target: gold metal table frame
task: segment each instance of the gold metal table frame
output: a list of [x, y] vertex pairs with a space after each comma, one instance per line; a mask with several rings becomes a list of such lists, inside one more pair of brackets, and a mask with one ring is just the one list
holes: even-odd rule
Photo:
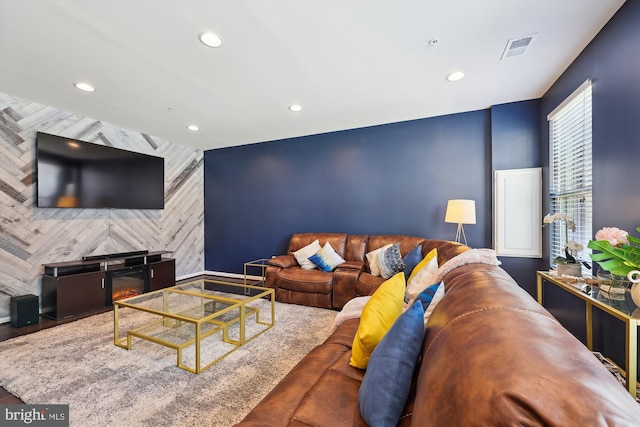
[[[257, 286], [204, 279], [190, 282], [114, 302], [114, 345], [131, 350], [134, 336], [176, 350], [177, 354], [176, 366], [193, 373], [199, 374], [245, 344], [268, 330], [275, 325], [275, 303], [274, 290]], [[203, 366], [201, 358], [202, 340], [216, 333], [222, 333], [222, 341], [233, 345], [233, 348]], [[157, 315], [158, 319], [143, 324], [127, 331], [126, 337], [120, 338], [120, 311], [122, 307]], [[150, 335], [149, 331], [159, 327], [170, 329], [182, 326], [183, 322], [194, 326], [193, 336], [178, 343]], [[173, 313], [170, 300], [175, 294], [194, 298], [194, 305]], [[260, 320], [260, 308], [248, 304], [262, 298], [270, 299], [271, 315], [270, 321]], [[206, 284], [219, 285], [236, 288], [241, 294], [222, 296], [206, 288]], [[247, 317], [255, 314], [255, 323], [267, 326], [250, 337], [246, 336], [246, 323]], [[183, 364], [183, 349], [195, 344], [195, 368]], [[146, 307], [140, 304], [154, 298], [162, 298], [162, 309]], [[240, 324], [238, 339], [232, 339], [229, 335], [229, 327], [236, 323]], [[220, 318], [234, 312], [238, 313], [225, 320]], [[217, 309], [218, 304], [223, 308]]]
[[640, 324], [640, 316], [635, 315], [637, 310], [632, 314], [627, 314], [605, 303], [582, 292], [579, 288], [568, 283], [544, 271], [537, 271], [537, 297], [539, 305], [543, 305], [543, 280], [560, 288], [585, 301], [586, 306], [585, 310], [586, 332], [586, 345], [590, 351], [593, 351], [593, 307], [605, 312], [614, 317], [624, 322], [626, 327], [626, 346], [625, 357], [626, 371], [613, 362], [609, 359], [606, 359], [615, 366], [620, 372], [625, 374], [627, 390], [635, 398], [637, 394], [637, 382], [638, 368], [637, 364], [638, 350], [638, 328]]
[[269, 259], [265, 258], [253, 260], [244, 263], [244, 283], [246, 286], [248, 277], [247, 272], [249, 267], [254, 269], [259, 268], [261, 273], [261, 279], [263, 286], [266, 282], [266, 269], [269, 264]]

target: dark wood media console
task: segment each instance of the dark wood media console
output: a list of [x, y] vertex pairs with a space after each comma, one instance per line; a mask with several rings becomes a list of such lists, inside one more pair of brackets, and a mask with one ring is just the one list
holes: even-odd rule
[[169, 257], [170, 251], [136, 251], [132, 252], [84, 257], [82, 260], [57, 263], [43, 264], [44, 272], [42, 279], [42, 316], [57, 320], [101, 310], [111, 306], [115, 300], [175, 285], [175, 259]]

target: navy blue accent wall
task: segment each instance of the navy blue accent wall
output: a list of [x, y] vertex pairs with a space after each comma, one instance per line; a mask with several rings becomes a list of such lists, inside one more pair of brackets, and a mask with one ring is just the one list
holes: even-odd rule
[[[593, 131], [593, 220], [594, 232], [605, 226], [616, 226], [636, 235], [635, 228], [640, 226], [640, 188], [638, 175], [640, 155], [640, 1], [627, 1], [601, 31], [541, 99], [541, 133], [543, 140], [541, 147], [544, 167], [548, 167], [548, 127], [545, 116], [587, 79], [592, 79]], [[625, 327], [620, 321], [607, 319], [601, 324], [595, 325], [600, 335], [594, 336], [595, 344], [611, 355], [618, 364], [624, 365], [624, 341], [616, 337], [613, 331]], [[558, 311], [551, 311], [571, 331], [581, 327]]]
[[[581, 84], [588, 79], [592, 79], [593, 130], [593, 174], [594, 232], [605, 226], [616, 226], [635, 234], [635, 228], [640, 226], [640, 188], [638, 175], [640, 160], [640, 1], [627, 1], [581, 54], [541, 99], [543, 119], [549, 113]], [[545, 119], [544, 128], [543, 160], [548, 167], [548, 127]]]
[[[540, 99], [498, 105], [491, 108], [491, 143], [492, 173], [499, 170], [541, 167], [540, 132], [539, 118], [540, 114]], [[529, 292], [532, 296], [536, 296], [536, 271], [548, 269], [548, 262], [541, 258], [500, 257], [503, 267], [518, 283], [522, 287]]]
[[490, 114], [489, 109], [438, 117], [208, 151], [204, 155], [205, 177], [205, 266], [210, 271], [242, 272], [243, 261], [285, 253], [289, 236], [297, 232], [343, 232], [351, 234], [399, 234], [453, 240], [457, 225], [443, 223], [447, 200], [454, 198], [476, 199], [478, 224], [465, 226], [469, 244], [476, 247], [491, 246], [491, 189]]
[[491, 107], [491, 139], [493, 171], [499, 170], [540, 167], [541, 165], [539, 116], [540, 112], [540, 99], [498, 105]]
[[[443, 222], [446, 200], [453, 198], [476, 199], [478, 224], [465, 227], [470, 245], [476, 247], [492, 247], [492, 179], [494, 170], [543, 166], [543, 188], [548, 188], [548, 127], [546, 116], [587, 78], [593, 80], [594, 216], [594, 231], [604, 226], [618, 226], [631, 232], [640, 224], [640, 188], [637, 177], [640, 154], [640, 71], [640, 1], [628, 1], [541, 99], [496, 106], [486, 110], [210, 151], [205, 152], [205, 265], [208, 270], [240, 273], [244, 261], [284, 253], [289, 236], [296, 232], [329, 231], [369, 234], [405, 234], [453, 240], [456, 225]], [[535, 271], [548, 268], [548, 241], [543, 240], [544, 257], [540, 260], [502, 257], [503, 267], [532, 295]], [[552, 313], [580, 337], [582, 325], [573, 303], [553, 290], [548, 297]], [[624, 364], [619, 339], [606, 340], [611, 321], [596, 325], [602, 336], [596, 336], [596, 343], [608, 352], [612, 347], [614, 361]], [[548, 211], [548, 199], [543, 197], [543, 213]]]

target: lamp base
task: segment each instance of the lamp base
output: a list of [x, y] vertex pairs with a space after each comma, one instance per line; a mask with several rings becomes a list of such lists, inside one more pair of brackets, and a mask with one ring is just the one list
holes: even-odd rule
[[464, 240], [464, 244], [467, 245], [468, 245], [465, 233], [463, 227], [464, 226], [460, 223], [458, 223], [458, 226], [455, 239], [455, 242], [460, 243], [462, 243], [460, 239], [461, 239], [461, 236]]

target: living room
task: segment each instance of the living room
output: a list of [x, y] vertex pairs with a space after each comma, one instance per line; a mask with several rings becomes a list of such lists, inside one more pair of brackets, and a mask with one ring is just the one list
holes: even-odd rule
[[[470, 247], [493, 248], [493, 171], [498, 170], [537, 167], [543, 168], [543, 188], [548, 190], [549, 144], [547, 115], [588, 78], [593, 82], [593, 231], [612, 225], [633, 233], [640, 224], [640, 189], [633, 177], [640, 157], [640, 25], [640, 1], [627, 0], [595, 37], [541, 97], [433, 117], [270, 141], [256, 140], [254, 144], [205, 150], [147, 135], [123, 126], [103, 122], [100, 118], [71, 113], [54, 103], [44, 104], [16, 95], [0, 81], [0, 148], [2, 152], [0, 206], [3, 220], [0, 237], [0, 320], [9, 321], [10, 296], [29, 294], [40, 295], [41, 264], [76, 259], [86, 255], [141, 249], [173, 251], [178, 278], [210, 271], [241, 275], [244, 261], [286, 253], [289, 236], [298, 232], [347, 232], [353, 234], [394, 234], [453, 240], [455, 225], [444, 223], [446, 201], [456, 197], [476, 200], [477, 224], [465, 227]], [[155, 212], [95, 210], [34, 209], [33, 143], [37, 130], [93, 141], [117, 141], [118, 146], [165, 157], [165, 210]], [[543, 258], [501, 258], [503, 268], [530, 294], [535, 296], [535, 271], [549, 269], [549, 238], [543, 233]], [[569, 302], [559, 299], [551, 311], [570, 329], [580, 330], [580, 313], [562, 310]], [[616, 342], [605, 343], [619, 361], [623, 357]], [[549, 201], [543, 191], [542, 212], [549, 212]]]

